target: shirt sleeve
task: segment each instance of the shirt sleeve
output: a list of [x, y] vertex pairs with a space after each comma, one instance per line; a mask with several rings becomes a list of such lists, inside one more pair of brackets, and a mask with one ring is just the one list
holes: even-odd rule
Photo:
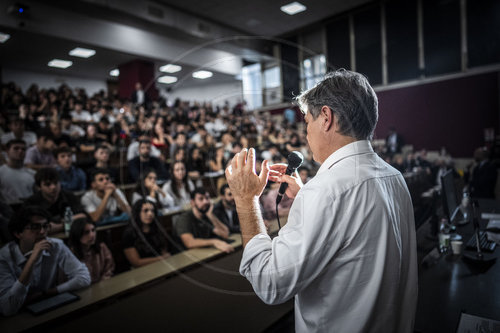
[[75, 290], [89, 286], [91, 282], [91, 278], [88, 269], [85, 264], [79, 261], [69, 249], [70, 248], [66, 247], [62, 241], [58, 241], [57, 243], [52, 240], [54, 243], [58, 244], [59, 254], [58, 263], [59, 267], [64, 271], [69, 280], [57, 286], [56, 288], [59, 293]]
[[28, 149], [26, 152], [25, 158], [24, 160], [24, 164], [37, 164], [36, 161], [35, 150], [33, 149]]
[[26, 298], [29, 289], [29, 285], [27, 286], [23, 285], [14, 274], [13, 270], [8, 261], [2, 258], [0, 261], [0, 312], [6, 316], [15, 314], [22, 306]]
[[136, 238], [134, 232], [131, 228], [127, 228], [124, 232], [122, 236], [122, 245], [123, 249], [134, 248], [135, 246], [135, 240]]
[[176, 235], [180, 237], [182, 234], [191, 233], [192, 235], [192, 231], [190, 227], [189, 218], [188, 213], [183, 213], [185, 214], [180, 215], [176, 222], [174, 226], [174, 229], [176, 233]]
[[84, 209], [87, 213], [91, 213], [96, 211], [97, 210], [97, 206], [92, 202], [91, 197], [91, 192], [88, 192], [84, 194], [81, 199], [81, 203]]
[[335, 214], [337, 208], [334, 200], [318, 187], [309, 186], [309, 189], [303, 188], [296, 197], [289, 215], [287, 223], [273, 240], [266, 234], [260, 234], [253, 237], [245, 247], [240, 267], [240, 273], [248, 279], [257, 295], [267, 304], [279, 304], [287, 301], [308, 285], [320, 274], [336, 252], [341, 246], [343, 237], [341, 233], [332, 231], [336, 221]]

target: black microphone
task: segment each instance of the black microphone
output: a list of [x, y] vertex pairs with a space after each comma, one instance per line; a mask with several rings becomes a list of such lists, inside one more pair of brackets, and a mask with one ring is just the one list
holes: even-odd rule
[[[300, 152], [294, 151], [289, 154], [287, 161], [288, 159], [288, 165], [285, 174], [288, 175], [292, 175], [292, 173], [294, 173], [296, 169], [300, 167], [303, 162], [303, 156]], [[276, 205], [278, 205], [281, 201], [284, 194], [288, 186], [288, 183], [284, 182], [282, 182], [278, 192], [278, 194], [276, 198]]]

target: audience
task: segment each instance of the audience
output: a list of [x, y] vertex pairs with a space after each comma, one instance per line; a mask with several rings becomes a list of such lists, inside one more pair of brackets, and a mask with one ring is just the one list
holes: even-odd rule
[[72, 156], [72, 150], [68, 147], [62, 147], [54, 150], [54, 155], [56, 159], [57, 164], [56, 169], [59, 174], [60, 178], [61, 187], [65, 190], [70, 191], [84, 191], [87, 187], [87, 183], [86, 176], [82, 169], [78, 168], [73, 165]]
[[176, 237], [181, 240], [177, 244], [179, 250], [184, 249], [188, 249], [202, 247], [213, 246], [222, 251], [228, 253], [234, 251], [233, 247], [222, 239], [228, 239], [229, 234], [229, 230], [227, 226], [220, 221], [213, 213], [213, 205], [207, 192], [204, 188], [196, 188], [191, 194], [191, 210], [177, 216], [174, 222], [174, 230]]
[[156, 206], [152, 201], [141, 199], [133, 205], [132, 221], [131, 225], [124, 231], [122, 241], [125, 256], [132, 267], [139, 267], [170, 257], [167, 245], [166, 234], [163, 230], [159, 228], [156, 221], [157, 213]]
[[1, 136], [1, 141], [2, 145], [6, 145], [9, 141], [14, 139], [23, 140], [26, 144], [29, 147], [35, 144], [37, 139], [36, 134], [30, 131], [25, 131], [25, 125], [24, 120], [17, 117], [13, 117], [9, 123], [9, 130], [11, 131], [6, 133]]
[[21, 199], [25, 199], [33, 194], [33, 186], [35, 182], [34, 176], [35, 171], [24, 166], [24, 161], [26, 153], [26, 144], [23, 140], [17, 139], [12, 139], [6, 145], [8, 159], [6, 164], [2, 165], [0, 168], [0, 200], [8, 204], [19, 203]]
[[132, 197], [132, 204], [134, 204], [138, 201], [142, 199], [146, 199], [154, 203], [157, 205], [160, 215], [165, 214], [172, 210], [175, 206], [175, 202], [173, 198], [167, 193], [162, 190], [157, 184], [157, 174], [155, 170], [149, 169], [142, 173], [141, 178], [137, 184]]
[[55, 149], [55, 143], [53, 138], [49, 131], [42, 130], [37, 133], [37, 140], [35, 145], [27, 149], [25, 158], [24, 163], [26, 167], [31, 168], [36, 170], [45, 167], [56, 167], [56, 161], [53, 154], [53, 150]]
[[25, 204], [30, 205], [38, 206], [46, 210], [51, 215], [50, 220], [51, 228], [49, 233], [55, 233], [62, 232], [64, 229], [63, 221], [65, 210], [69, 206], [73, 214], [73, 219], [77, 218], [82, 216], [83, 209], [78, 199], [72, 192], [62, 189], [61, 186], [59, 173], [53, 168], [43, 168], [38, 170], [35, 176], [35, 183], [38, 191], [26, 200]]
[[181, 161], [177, 161], [172, 164], [172, 171], [171, 169], [172, 178], [165, 183], [162, 189], [165, 193], [171, 196], [174, 200], [175, 206], [180, 207], [185, 207], [190, 204], [191, 201], [190, 192], [194, 190], [195, 186], [193, 182], [189, 179], [186, 170], [185, 163]]
[[151, 156], [151, 142], [148, 140], [143, 140], [139, 142], [139, 156], [135, 157], [128, 162], [130, 176], [132, 181], [135, 182], [141, 177], [141, 172], [144, 172], [146, 170], [151, 169], [155, 170], [159, 178], [163, 180], [167, 180], [168, 176], [163, 162], [158, 158]]
[[[49, 296], [89, 286], [91, 281], [88, 269], [77, 259], [60, 239], [46, 237], [50, 226], [48, 213], [40, 207], [28, 206], [16, 213], [9, 223], [9, 229], [16, 240], [10, 242], [0, 249], [0, 312], [4, 315], [13, 315], [25, 304]], [[60, 282], [59, 276], [61, 272], [68, 277], [66, 282]]]
[[220, 193], [221, 199], [218, 203], [214, 205], [213, 212], [216, 217], [223, 223], [228, 227], [230, 233], [240, 233], [240, 228], [238, 216], [236, 210], [235, 202], [228, 184], [225, 184], [220, 187]]
[[104, 242], [97, 242], [96, 225], [89, 217], [86, 216], [81, 218], [76, 219], [72, 224], [69, 236], [69, 240], [70, 248], [78, 259], [85, 264], [89, 272], [91, 278], [91, 282], [94, 283], [111, 278], [113, 275], [115, 264], [112, 254]]
[[109, 173], [106, 169], [96, 169], [92, 172], [91, 179], [91, 187], [92, 189], [86, 192], [81, 199], [81, 202], [85, 210], [90, 216], [94, 222], [99, 225], [121, 221], [127, 221], [130, 215], [130, 207], [125, 196], [111, 181]]

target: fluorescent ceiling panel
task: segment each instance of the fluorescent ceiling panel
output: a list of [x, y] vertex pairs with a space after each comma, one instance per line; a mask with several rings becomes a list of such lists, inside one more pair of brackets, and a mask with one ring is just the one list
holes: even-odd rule
[[95, 50], [77, 47], [69, 52], [69, 55], [84, 58], [88, 58], [94, 55], [95, 55], [96, 51]]
[[195, 78], [200, 79], [205, 79], [209, 78], [213, 76], [213, 73], [209, 71], [202, 70], [200, 71], [195, 72], [191, 75]]
[[161, 66], [159, 69], [160, 71], [168, 73], [174, 73], [179, 72], [182, 68], [181, 66], [173, 64], [166, 64], [168, 65]]
[[301, 12], [306, 10], [308, 8], [302, 4], [298, 2], [294, 2], [290, 3], [281, 7], [280, 9], [287, 14], [292, 15], [294, 15]]
[[162, 76], [157, 79], [158, 82], [162, 83], [169, 84], [177, 82], [177, 77], [171, 76]]
[[49, 67], [59, 68], [64, 69], [69, 67], [72, 65], [72, 61], [63, 60], [57, 59], [52, 59], [48, 64]]

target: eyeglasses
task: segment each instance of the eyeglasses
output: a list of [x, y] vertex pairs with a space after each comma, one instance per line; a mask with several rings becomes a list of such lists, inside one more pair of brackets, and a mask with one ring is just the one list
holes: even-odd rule
[[51, 226], [49, 222], [45, 222], [47, 223], [33, 223], [27, 226], [26, 227], [25, 229], [33, 231], [38, 232], [43, 228], [44, 230], [48, 230], [52, 227]]
[[97, 178], [97, 182], [98, 181], [100, 182], [106, 180], [110, 180], [110, 177], [101, 177]]

